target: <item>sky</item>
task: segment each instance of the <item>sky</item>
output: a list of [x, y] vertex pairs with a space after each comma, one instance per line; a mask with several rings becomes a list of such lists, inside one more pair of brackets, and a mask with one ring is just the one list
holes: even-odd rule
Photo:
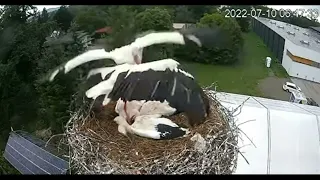
[[50, 8], [54, 8], [62, 6], [60, 5], [33, 5], [36, 6], [39, 11], [41, 10], [41, 12], [43, 8], [49, 9]]

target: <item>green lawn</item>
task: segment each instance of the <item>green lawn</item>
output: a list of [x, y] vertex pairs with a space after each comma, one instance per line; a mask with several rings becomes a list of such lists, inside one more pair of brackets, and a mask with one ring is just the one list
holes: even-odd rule
[[[287, 75], [283, 67], [279, 64], [275, 62], [275, 58], [260, 38], [255, 34], [255, 33], [252, 32], [243, 34], [245, 42], [244, 46], [244, 50], [239, 62], [235, 65], [230, 66], [212, 65], [207, 65], [195, 63], [187, 63], [189, 67], [194, 70], [196, 78], [197, 78], [201, 85], [209, 85], [213, 82], [216, 82], [218, 91], [222, 91], [227, 92], [243, 94], [263, 97], [263, 93], [259, 91], [257, 85], [259, 80], [263, 79], [269, 76], [269, 71], [273, 71], [274, 75], [278, 77], [286, 77]], [[269, 55], [272, 59], [271, 65], [271, 69], [268, 69], [265, 65], [265, 58]]]

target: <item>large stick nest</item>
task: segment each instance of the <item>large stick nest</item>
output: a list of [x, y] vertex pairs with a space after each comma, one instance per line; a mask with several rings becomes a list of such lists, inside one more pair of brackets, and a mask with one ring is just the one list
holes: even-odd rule
[[[87, 111], [79, 110], [73, 114], [66, 127], [66, 135], [70, 151], [70, 163], [73, 173], [82, 174], [229, 174], [233, 173], [236, 167], [237, 156], [239, 151], [237, 144], [239, 131], [234, 122], [233, 112], [226, 109], [217, 101], [213, 92], [206, 88], [204, 91], [208, 96], [210, 101], [210, 115], [203, 124], [191, 129], [191, 133], [187, 137], [171, 140], [154, 140], [133, 135], [127, 137], [119, 133], [117, 129], [117, 125], [112, 119], [118, 115], [114, 111], [115, 103], [110, 103], [100, 114], [92, 115], [88, 115]], [[179, 124], [186, 123], [186, 117], [182, 114], [170, 117], [170, 119]], [[201, 141], [195, 142], [194, 140], [196, 133], [201, 140], [204, 140], [201, 147]]]

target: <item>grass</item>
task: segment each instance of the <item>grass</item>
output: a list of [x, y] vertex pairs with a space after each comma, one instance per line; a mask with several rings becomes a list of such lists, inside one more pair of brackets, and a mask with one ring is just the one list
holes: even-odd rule
[[[283, 67], [278, 63], [276, 59], [268, 49], [261, 39], [253, 32], [248, 33], [244, 33], [243, 36], [245, 41], [244, 48], [242, 56], [237, 64], [231, 66], [215, 65], [208, 65], [196, 63], [188, 63], [187, 66], [194, 70], [196, 77], [201, 85], [209, 85], [213, 82], [216, 82], [218, 91], [222, 91], [227, 92], [264, 97], [263, 93], [259, 90], [258, 86], [259, 80], [263, 79], [269, 76], [271, 70], [275, 76], [280, 78], [287, 77], [287, 74]], [[265, 65], [265, 59], [268, 55], [272, 58], [271, 67], [269, 70]]]

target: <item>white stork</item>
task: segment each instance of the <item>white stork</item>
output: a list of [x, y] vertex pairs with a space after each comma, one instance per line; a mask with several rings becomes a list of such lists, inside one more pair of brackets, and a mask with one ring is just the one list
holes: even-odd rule
[[92, 77], [98, 78], [98, 84], [88, 88], [86, 92], [86, 97], [94, 99], [96, 104], [102, 106], [107, 105], [111, 100], [116, 101], [120, 98], [127, 102], [134, 101], [160, 101], [172, 113], [166, 114], [160, 113], [160, 115], [172, 115], [182, 112], [186, 113], [191, 126], [202, 123], [209, 112], [209, 105], [208, 100], [202, 89], [195, 80], [193, 76], [183, 70], [178, 62], [172, 59], [166, 59], [157, 61], [140, 64], [124, 64], [113, 67], [109, 67], [94, 69], [88, 73], [89, 83]]
[[84, 53], [79, 55], [65, 63], [59, 66], [49, 77], [49, 81], [52, 81], [59, 72], [67, 73], [78, 66], [91, 61], [106, 59], [113, 60], [117, 65], [126, 63], [129, 64], [138, 64], [142, 63], [143, 48], [150, 46], [154, 44], [169, 43], [185, 45], [186, 44], [194, 43], [201, 47], [204, 44], [210, 46], [220, 46], [224, 44], [224, 40], [227, 39], [223, 32], [217, 28], [194, 28], [196, 29], [191, 29], [184, 32], [175, 31], [171, 32], [154, 32], [138, 38], [132, 43], [113, 50], [109, 52], [107, 52], [103, 49], [90, 50]]
[[115, 108], [115, 110], [119, 115], [114, 120], [118, 125], [118, 131], [123, 134], [127, 136], [127, 133], [135, 134], [143, 137], [155, 139], [172, 139], [182, 137], [189, 134], [189, 130], [185, 128], [180, 127], [169, 119], [160, 117], [165, 114], [169, 115], [175, 112], [174, 111], [173, 108], [169, 108], [163, 104], [159, 102], [155, 101], [136, 101], [126, 102], [120, 99], [119, 99]]

